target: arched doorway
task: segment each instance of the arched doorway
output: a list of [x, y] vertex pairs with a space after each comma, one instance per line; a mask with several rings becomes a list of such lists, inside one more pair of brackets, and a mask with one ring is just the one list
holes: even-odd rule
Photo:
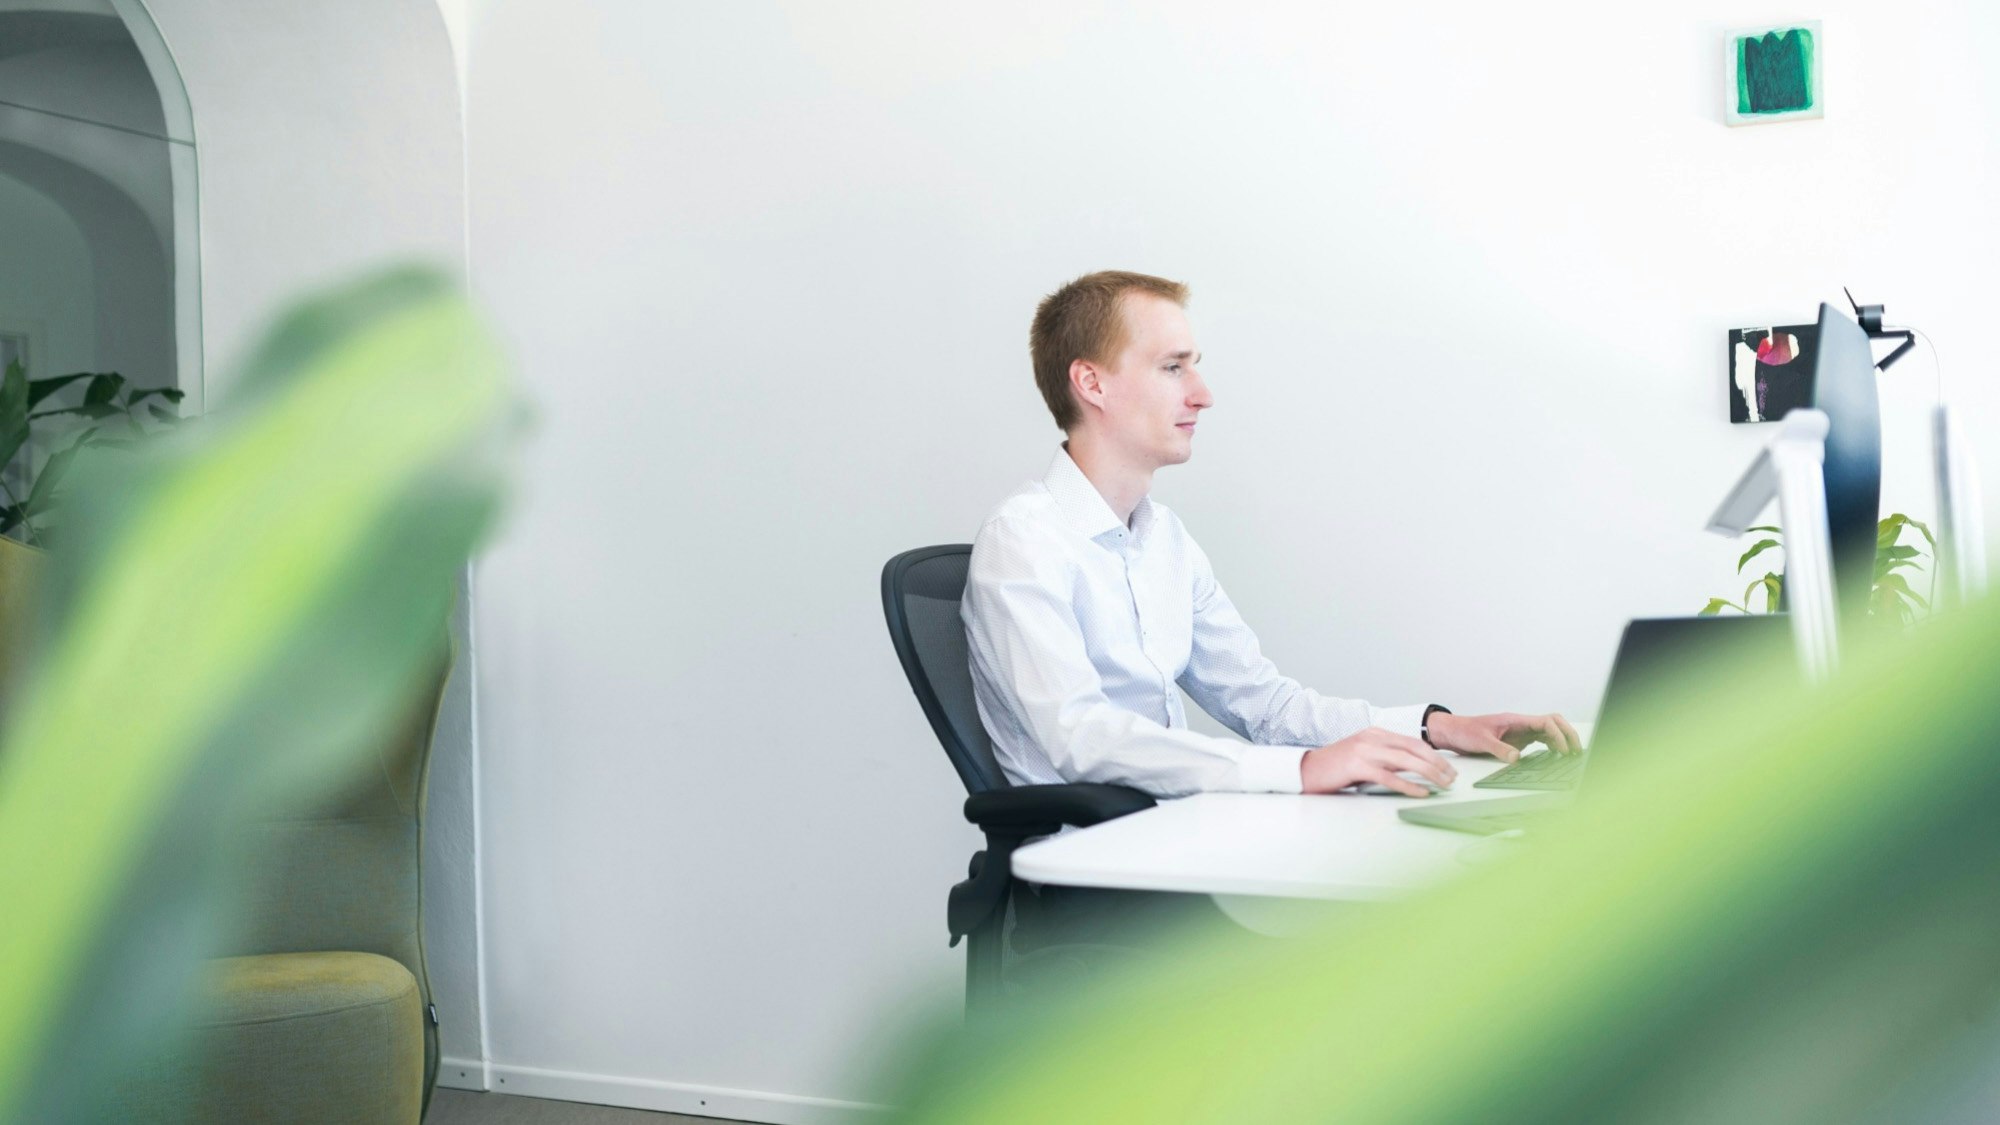
[[185, 89], [157, 28], [140, 0], [0, 0], [0, 236], [40, 248], [36, 254], [12, 255], [0, 279], [0, 364], [19, 359], [35, 379], [81, 371], [120, 373], [134, 388], [175, 387], [185, 395], [184, 409], [201, 410], [203, 386], [194, 135]]

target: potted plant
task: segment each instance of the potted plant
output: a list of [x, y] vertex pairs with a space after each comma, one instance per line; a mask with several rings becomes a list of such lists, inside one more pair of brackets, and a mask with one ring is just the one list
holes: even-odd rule
[[31, 380], [17, 359], [0, 374], [0, 499], [0, 535], [37, 547], [46, 546], [51, 513], [60, 503], [59, 484], [76, 455], [89, 446], [124, 446], [155, 428], [177, 423], [184, 392], [174, 388], [136, 388], [119, 374], [82, 372]]

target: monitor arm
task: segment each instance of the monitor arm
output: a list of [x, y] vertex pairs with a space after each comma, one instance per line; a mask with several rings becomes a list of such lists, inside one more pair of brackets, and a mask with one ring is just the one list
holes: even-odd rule
[[1829, 417], [1819, 410], [1799, 409], [1787, 413], [1776, 436], [1756, 457], [1710, 519], [1708, 530], [1731, 537], [1745, 532], [1774, 499], [1778, 502], [1786, 553], [1785, 586], [1796, 651], [1806, 682], [1817, 684], [1827, 679], [1837, 667], [1837, 629], [1830, 541], [1822, 469]]

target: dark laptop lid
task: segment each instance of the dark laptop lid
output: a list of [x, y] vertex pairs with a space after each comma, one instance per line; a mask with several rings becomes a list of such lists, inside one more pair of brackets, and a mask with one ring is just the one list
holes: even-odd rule
[[1614, 770], [1622, 756], [1621, 746], [1660, 726], [1698, 738], [1710, 716], [1740, 700], [1795, 687], [1801, 679], [1787, 614], [1748, 615], [1634, 619], [1624, 629], [1605, 690], [1590, 744], [1589, 773], [1604, 769], [1607, 749]]

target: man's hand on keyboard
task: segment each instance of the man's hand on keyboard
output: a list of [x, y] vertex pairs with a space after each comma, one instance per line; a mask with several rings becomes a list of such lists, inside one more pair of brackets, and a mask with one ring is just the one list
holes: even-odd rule
[[1572, 726], [1559, 714], [1531, 715], [1504, 713], [1484, 715], [1458, 715], [1439, 712], [1431, 716], [1428, 727], [1432, 741], [1438, 747], [1464, 753], [1487, 754], [1509, 763], [1516, 761], [1525, 747], [1540, 741], [1558, 753], [1569, 753], [1582, 749], [1582, 741]]
[[1448, 788], [1456, 777], [1456, 770], [1444, 756], [1418, 739], [1371, 727], [1345, 739], [1306, 752], [1300, 762], [1301, 779], [1304, 793], [1331, 793], [1356, 784], [1377, 783], [1410, 796], [1427, 797], [1429, 791], [1418, 782], [1397, 775], [1403, 771], [1412, 771]]

